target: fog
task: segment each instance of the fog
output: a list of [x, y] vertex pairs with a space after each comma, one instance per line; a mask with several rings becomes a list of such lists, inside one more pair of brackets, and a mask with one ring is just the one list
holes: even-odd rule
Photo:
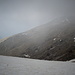
[[22, 32], [26, 31], [30, 29], [39, 25], [41, 25], [51, 21], [52, 20], [58, 17], [59, 17], [67, 15], [72, 15], [72, 17], [75, 13], [75, 1], [73, 0], [0, 0], [0, 38], [8, 37], [9, 36]]

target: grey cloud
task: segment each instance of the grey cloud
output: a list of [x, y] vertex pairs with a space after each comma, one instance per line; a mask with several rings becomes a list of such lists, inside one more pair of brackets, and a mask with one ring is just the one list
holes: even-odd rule
[[75, 0], [0, 0], [0, 37], [3, 37], [10, 36], [11, 33], [11, 35], [25, 31], [29, 29], [31, 29], [31, 28], [36, 26], [47, 22], [50, 21], [55, 18], [58, 17], [66, 15], [75, 15]]

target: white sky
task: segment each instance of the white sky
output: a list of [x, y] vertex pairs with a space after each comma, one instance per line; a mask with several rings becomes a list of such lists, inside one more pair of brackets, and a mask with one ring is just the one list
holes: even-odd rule
[[26, 31], [27, 30], [32, 28], [38, 25], [40, 25], [52, 20], [53, 19], [57, 17], [59, 17], [65, 15], [75, 15], [75, 0], [0, 0], [0, 38], [6, 37], [11, 35]]

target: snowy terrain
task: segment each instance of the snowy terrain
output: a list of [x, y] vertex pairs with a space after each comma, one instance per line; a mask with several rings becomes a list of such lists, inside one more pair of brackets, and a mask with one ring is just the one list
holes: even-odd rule
[[54, 61], [50, 61], [38, 60], [23, 58], [14, 57], [0, 56], [0, 75], [75, 75], [75, 63], [69, 62]]

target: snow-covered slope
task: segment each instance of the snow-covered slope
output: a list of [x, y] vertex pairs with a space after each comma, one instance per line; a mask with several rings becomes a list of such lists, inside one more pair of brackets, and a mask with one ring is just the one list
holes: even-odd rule
[[55, 61], [51, 61], [37, 60], [24, 58], [10, 57], [4, 56], [0, 56], [0, 75], [75, 75], [75, 63], [69, 62], [63, 62]]

